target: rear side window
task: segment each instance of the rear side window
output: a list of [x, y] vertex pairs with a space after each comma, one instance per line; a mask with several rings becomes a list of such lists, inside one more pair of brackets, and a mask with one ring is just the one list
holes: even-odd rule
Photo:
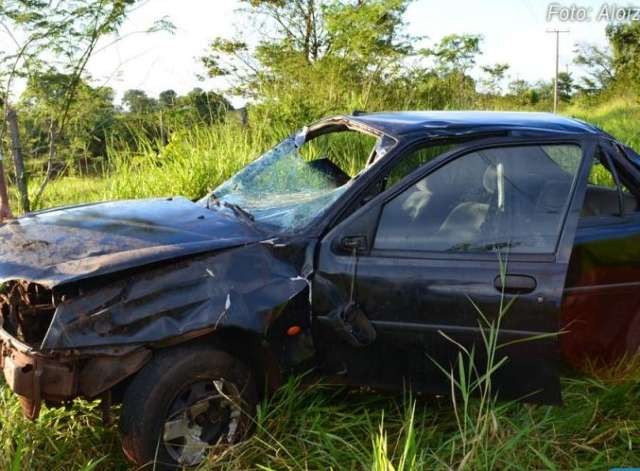
[[601, 150], [593, 159], [589, 174], [586, 191], [581, 213], [581, 218], [590, 218], [608, 216], [618, 216], [622, 214], [629, 214], [638, 211], [637, 199], [620, 178], [619, 170]]
[[575, 178], [582, 156], [581, 148], [573, 145], [554, 145], [550, 146], [528, 146], [500, 147], [473, 152], [459, 157], [437, 169], [396, 196], [383, 207], [374, 244], [374, 249], [410, 251], [480, 253], [501, 249], [516, 253], [554, 253]]

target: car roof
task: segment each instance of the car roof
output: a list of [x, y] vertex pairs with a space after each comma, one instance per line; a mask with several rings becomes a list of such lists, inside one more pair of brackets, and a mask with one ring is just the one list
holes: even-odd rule
[[563, 134], [607, 135], [600, 129], [583, 121], [550, 113], [530, 112], [449, 111], [407, 111], [405, 112], [390, 112], [368, 113], [356, 112], [352, 115], [344, 116], [346, 120], [372, 127], [392, 136], [397, 136], [416, 133], [420, 134], [438, 136], [458, 136], [498, 132], [511, 132], [518, 135]]

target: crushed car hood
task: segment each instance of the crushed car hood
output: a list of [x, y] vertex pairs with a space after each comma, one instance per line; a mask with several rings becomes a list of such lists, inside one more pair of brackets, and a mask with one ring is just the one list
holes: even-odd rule
[[50, 288], [60, 284], [183, 256], [253, 243], [265, 239], [265, 235], [229, 210], [216, 207], [208, 209], [185, 198], [173, 198], [108, 202], [55, 209], [27, 215], [0, 227], [0, 283], [14, 279], [21, 279], [39, 283]]

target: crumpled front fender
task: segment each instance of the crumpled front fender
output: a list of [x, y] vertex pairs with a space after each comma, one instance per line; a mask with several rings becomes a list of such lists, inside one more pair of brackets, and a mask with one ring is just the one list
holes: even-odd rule
[[87, 292], [61, 303], [57, 308], [50, 327], [42, 343], [42, 350], [52, 350], [132, 344], [147, 344], [177, 337], [196, 331], [226, 327], [237, 327], [263, 334], [289, 301], [308, 287], [308, 280], [297, 260], [304, 259], [304, 249], [301, 256], [280, 256], [272, 244], [258, 243], [168, 264]]

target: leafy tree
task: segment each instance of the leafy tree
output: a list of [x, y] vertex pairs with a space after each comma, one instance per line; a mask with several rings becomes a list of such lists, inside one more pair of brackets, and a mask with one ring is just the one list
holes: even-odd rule
[[614, 69], [613, 58], [608, 48], [600, 48], [592, 44], [582, 43], [576, 45], [574, 51], [575, 54], [574, 63], [582, 67], [586, 74], [576, 86], [577, 89], [588, 94], [596, 93], [608, 88], [614, 79]]
[[552, 80], [547, 81], [543, 80], [537, 80], [533, 85], [531, 89], [531, 93], [535, 94], [537, 98], [537, 103], [548, 104], [548, 109], [552, 108], [553, 99], [554, 95], [554, 81]]
[[[113, 103], [114, 94], [112, 89], [107, 87], [92, 88], [84, 79], [77, 86], [76, 96], [69, 110], [69, 117], [64, 135], [59, 138], [58, 145], [60, 152], [67, 164], [76, 163], [81, 164], [88, 169], [88, 161], [93, 157], [105, 157], [107, 133], [115, 118], [115, 109]], [[68, 77], [53, 70], [45, 73], [35, 74], [30, 77], [20, 99], [19, 108], [22, 118], [23, 134], [26, 138], [25, 147], [32, 158], [44, 155], [48, 147], [48, 130], [51, 125], [51, 119], [66, 105], [64, 92]]]
[[210, 125], [223, 119], [226, 112], [233, 108], [229, 102], [221, 95], [215, 92], [211, 91], [206, 92], [199, 88], [195, 88], [184, 97], [180, 97], [177, 102], [180, 107], [188, 110], [194, 120], [194, 125], [197, 121]]
[[636, 21], [631, 21], [627, 22], [617, 23], [612, 24], [607, 27], [607, 35], [611, 45], [613, 53], [613, 64], [617, 80], [629, 83], [635, 90], [640, 91], [640, 22]]
[[480, 45], [483, 37], [476, 35], [463, 35], [454, 34], [445, 36], [439, 43], [430, 48], [426, 48], [421, 51], [422, 55], [434, 59], [436, 72], [440, 78], [446, 82], [445, 93], [447, 106], [468, 107], [475, 97], [476, 89], [475, 82], [468, 73], [476, 64], [477, 56], [481, 54]]
[[539, 89], [534, 87], [527, 89], [523, 96], [524, 100], [523, 104], [533, 106], [537, 105], [541, 101], [541, 97], [544, 96]]
[[374, 108], [383, 98], [403, 93], [394, 85], [407, 70], [402, 62], [414, 53], [410, 43], [418, 38], [409, 38], [404, 32], [403, 14], [411, 0], [372, 0], [368, 1], [302, 0], [285, 1], [257, 0], [246, 3], [245, 11], [253, 22], [263, 22], [258, 30], [264, 33], [255, 48], [250, 48], [244, 41], [219, 38], [213, 39], [208, 54], [201, 59], [210, 76], [227, 75], [238, 85], [230, 91], [255, 100], [260, 105], [253, 108], [255, 113], [268, 113], [275, 108], [279, 109], [278, 118], [287, 121], [310, 120], [328, 112]]
[[164, 91], [160, 93], [158, 97], [158, 101], [159, 105], [163, 108], [171, 108], [175, 106], [177, 97], [177, 93], [174, 90], [170, 89]]
[[432, 48], [423, 50], [423, 53], [427, 56], [432, 56], [435, 60], [437, 70], [444, 76], [454, 73], [464, 74], [476, 64], [477, 56], [481, 54], [480, 45], [482, 37], [478, 35], [457, 34], [453, 34], [444, 37], [441, 41]]
[[349, 60], [355, 65], [371, 65], [378, 66], [381, 60], [392, 60], [402, 58], [412, 53], [411, 43], [422, 38], [416, 37], [411, 37], [403, 32], [405, 24], [403, 17], [410, 2], [399, 0], [378, 0], [366, 2], [359, 1], [354, 5], [349, 2], [332, 2], [324, 7], [327, 47], [326, 54]]
[[530, 89], [530, 84], [525, 80], [521, 79], [517, 79], [510, 82], [508, 86], [508, 93], [513, 96], [523, 96], [526, 92], [526, 91]]
[[141, 137], [158, 146], [167, 144], [171, 134], [182, 129], [205, 125], [212, 125], [224, 120], [228, 111], [233, 109], [231, 105], [224, 97], [213, 91], [205, 91], [199, 88], [195, 88], [185, 95], [181, 96], [172, 90], [167, 90], [160, 93], [157, 99], [149, 96], [142, 90], [127, 90], [123, 96], [123, 103], [128, 111], [119, 113], [114, 121], [110, 134], [117, 144], [134, 150]]
[[[35, 196], [36, 204], [51, 178], [60, 140], [70, 119], [70, 112], [88, 62], [102, 38], [117, 32], [137, 0], [67, 0], [52, 2], [41, 0], [1, 0], [0, 5], [0, 22], [14, 42], [14, 51], [0, 53], [0, 78], [5, 83], [1, 87], [8, 97], [3, 107], [6, 118], [13, 95], [16, 77], [27, 78], [56, 70], [64, 82], [64, 87], [58, 90], [62, 95], [63, 106], [57, 108], [56, 114], [51, 116], [48, 137], [49, 144], [46, 174]], [[166, 30], [173, 26], [164, 18], [152, 26], [148, 31]], [[2, 139], [2, 128], [0, 128], [0, 142]]]
[[145, 91], [137, 89], [130, 89], [125, 91], [123, 95], [122, 101], [130, 113], [147, 114], [153, 112], [157, 107], [158, 103], [154, 98], [148, 97]]
[[[517, 79], [510, 82], [507, 88], [507, 97], [514, 101], [517, 106], [524, 107], [531, 107], [536, 108], [545, 94], [549, 98], [548, 89], [548, 84], [544, 83], [532, 84], [525, 80], [521, 79]], [[542, 86], [542, 91], [539, 87]]]
[[574, 87], [574, 82], [573, 78], [570, 73], [564, 72], [560, 72], [558, 75], [558, 96], [560, 101], [566, 102], [570, 102], [573, 95]]
[[483, 82], [484, 85], [491, 94], [497, 95], [501, 94], [502, 90], [502, 82], [504, 81], [506, 74], [510, 67], [508, 64], [502, 63], [501, 65], [500, 63], [492, 66], [482, 66], [481, 68], [483, 72], [488, 76]]

